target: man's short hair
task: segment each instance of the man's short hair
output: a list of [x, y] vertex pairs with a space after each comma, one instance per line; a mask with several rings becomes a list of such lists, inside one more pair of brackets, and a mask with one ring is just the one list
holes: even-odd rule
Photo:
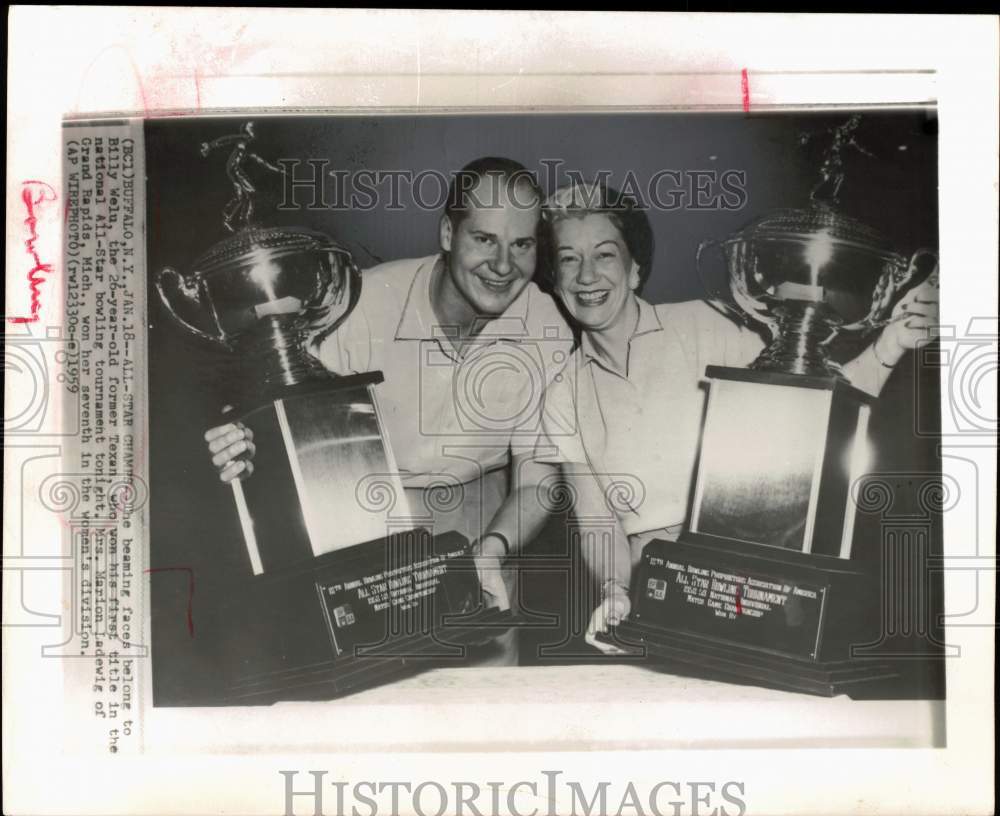
[[[482, 157], [471, 162], [453, 175], [449, 188], [445, 209], [445, 214], [455, 228], [467, 216], [470, 205], [471, 194], [481, 179], [494, 178], [505, 183], [508, 193], [519, 206], [529, 207], [529, 201], [523, 200], [513, 192], [516, 187], [523, 184], [528, 187], [540, 206], [545, 197], [534, 175], [523, 165], [513, 160], [501, 157]], [[488, 205], [494, 202], [477, 202]]]
[[[567, 218], [581, 218], [593, 214], [606, 215], [621, 233], [631, 256], [638, 265], [639, 284], [635, 292], [641, 291], [651, 272], [654, 254], [654, 236], [647, 214], [636, 199], [609, 187], [603, 181], [598, 183], [584, 183], [574, 182], [560, 188], [547, 199], [542, 209], [544, 241], [550, 254], [555, 247], [552, 235], [554, 224]], [[551, 257], [544, 267], [548, 275], [553, 275]]]

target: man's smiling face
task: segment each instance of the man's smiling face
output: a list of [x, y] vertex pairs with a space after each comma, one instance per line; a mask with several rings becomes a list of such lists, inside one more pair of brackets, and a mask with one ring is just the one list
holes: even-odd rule
[[540, 215], [540, 202], [530, 186], [523, 182], [511, 186], [507, 180], [490, 176], [480, 180], [469, 193], [464, 217], [455, 225], [446, 217], [441, 220], [441, 247], [448, 255], [448, 273], [452, 283], [478, 315], [498, 315], [503, 313], [519, 295], [535, 273], [537, 250], [536, 234]]

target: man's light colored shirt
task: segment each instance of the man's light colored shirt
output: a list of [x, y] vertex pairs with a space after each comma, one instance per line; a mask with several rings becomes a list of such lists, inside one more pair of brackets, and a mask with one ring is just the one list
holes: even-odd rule
[[706, 302], [697, 301], [653, 306], [638, 298], [639, 314], [636, 328], [629, 342], [626, 371], [617, 371], [600, 357], [584, 332], [582, 343], [546, 394], [543, 423], [537, 457], [543, 461], [587, 465], [598, 478], [605, 495], [629, 536], [679, 525], [685, 521], [696, 462], [705, 402], [704, 371], [708, 364], [745, 367], [764, 349], [761, 338], [722, 315]]
[[532, 452], [539, 428], [541, 398], [550, 379], [566, 362], [572, 347], [572, 334], [551, 298], [530, 282], [502, 316], [486, 320], [476, 340], [459, 355], [448, 338], [449, 328], [440, 326], [432, 306], [430, 289], [435, 266], [443, 258], [436, 256], [385, 263], [364, 272], [360, 300], [348, 319], [313, 352], [328, 370], [338, 375], [381, 370], [386, 380], [376, 387], [380, 411], [405, 487], [428, 488], [440, 482], [442, 475], [460, 483], [473, 483], [483, 475], [507, 468], [512, 452]]

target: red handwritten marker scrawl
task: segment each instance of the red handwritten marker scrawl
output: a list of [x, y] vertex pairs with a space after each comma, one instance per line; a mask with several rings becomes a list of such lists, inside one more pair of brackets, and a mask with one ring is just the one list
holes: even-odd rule
[[748, 74], [748, 70], [743, 67], [741, 74], [741, 82], [742, 104], [744, 112], [747, 113], [750, 111], [750, 98]]
[[181, 566], [175, 567], [166, 567], [150, 568], [143, 571], [148, 574], [160, 572], [181, 571], [188, 573], [189, 579], [187, 609], [187, 626], [190, 638], [194, 638], [193, 607], [193, 599], [195, 584], [194, 570], [191, 567]]
[[22, 181], [22, 200], [27, 214], [23, 222], [29, 235], [24, 243], [26, 251], [33, 265], [27, 276], [30, 293], [30, 316], [8, 317], [9, 322], [21, 324], [35, 322], [39, 319], [38, 313], [41, 307], [40, 286], [53, 271], [52, 264], [41, 261], [36, 247], [37, 235], [37, 214], [45, 203], [55, 201], [57, 196], [53, 188], [47, 183], [34, 180]]
[[735, 600], [736, 614], [741, 616], [742, 612], [742, 606], [741, 602], [742, 596], [742, 585], [737, 585], [736, 590], [735, 596]]

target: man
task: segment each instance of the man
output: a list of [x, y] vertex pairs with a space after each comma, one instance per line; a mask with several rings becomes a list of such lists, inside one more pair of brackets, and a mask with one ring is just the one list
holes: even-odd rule
[[[532, 282], [536, 267], [542, 193], [524, 167], [508, 159], [488, 157], [470, 163], [453, 178], [438, 231], [439, 253], [431, 257], [388, 262], [365, 272], [360, 300], [351, 315], [330, 335], [318, 325], [312, 336], [312, 351], [331, 373], [341, 375], [381, 369], [386, 380], [377, 387], [379, 407], [411, 509], [433, 518], [435, 534], [454, 530], [477, 542], [477, 564], [486, 591], [501, 608], [508, 606], [510, 575], [500, 582], [499, 560], [525, 535], [518, 528], [517, 500], [531, 500], [534, 486], [552, 467], [532, 461], [542, 392], [572, 348], [572, 335], [552, 299]], [[206, 431], [205, 438], [223, 483], [253, 474], [253, 430], [229, 423]], [[516, 664], [516, 641], [511, 631], [491, 664]]]

